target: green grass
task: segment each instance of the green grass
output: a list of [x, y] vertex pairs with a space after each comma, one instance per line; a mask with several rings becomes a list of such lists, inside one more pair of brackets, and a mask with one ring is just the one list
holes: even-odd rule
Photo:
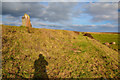
[[120, 42], [119, 36], [118, 38], [119, 34], [111, 34], [113, 33], [107, 34], [99, 34], [91, 33], [93, 37], [97, 40], [98, 40], [103, 44], [106, 42], [111, 43], [112, 42], [116, 42], [116, 44], [114, 44], [110, 45], [111, 48], [117, 50], [117, 52], [119, 48], [120, 50], [120, 47], [117, 46], [120, 45], [119, 41]]
[[[7, 26], [3, 25], [2, 28], [2, 46], [3, 44], [2, 51], [2, 73], [4, 78], [16, 78], [14, 77], [23, 78], [32, 78], [36, 75], [33, 74], [36, 74], [35, 61], [40, 59], [38, 54], [43, 54], [44, 58], [48, 63], [48, 65], [46, 65], [47, 74], [49, 78], [99, 78], [103, 77], [110, 78], [116, 77], [114, 78], [120, 77], [118, 69], [118, 52], [111, 49], [97, 41], [93, 39], [91, 39], [85, 36], [80, 32], [80, 34], [76, 34], [76, 33], [72, 31], [62, 30], [42, 29], [40, 29], [32, 28], [32, 33], [29, 33], [26, 27]], [[38, 63], [37, 67], [40, 67], [39, 63]]]

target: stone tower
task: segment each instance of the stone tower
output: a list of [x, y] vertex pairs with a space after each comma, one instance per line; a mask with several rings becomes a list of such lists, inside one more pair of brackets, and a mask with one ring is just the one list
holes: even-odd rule
[[24, 16], [22, 18], [22, 26], [31, 27], [32, 27], [30, 20], [30, 16], [28, 14], [24, 14]]

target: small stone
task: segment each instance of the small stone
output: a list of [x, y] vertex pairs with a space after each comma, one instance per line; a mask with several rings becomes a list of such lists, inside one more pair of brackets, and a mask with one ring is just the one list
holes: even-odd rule
[[74, 36], [73, 39], [76, 39]]
[[115, 42], [111, 42], [110, 44], [117, 44]]
[[110, 44], [107, 42], [103, 44], [105, 44], [105, 45], [109, 46]]

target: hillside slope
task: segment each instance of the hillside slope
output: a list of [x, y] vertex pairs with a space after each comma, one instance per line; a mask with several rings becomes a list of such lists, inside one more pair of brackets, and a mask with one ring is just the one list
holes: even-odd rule
[[[118, 52], [115, 51], [100, 43], [95, 40], [82, 35], [81, 33], [76, 33], [72, 31], [61, 30], [43, 29], [39, 29], [33, 28], [31, 33], [28, 33], [28, 29], [24, 27], [8, 26], [3, 25], [2, 28], [2, 58], [3, 78], [32, 78], [36, 76], [40, 76], [39, 68], [41, 65], [40, 61], [44, 58], [43, 62], [48, 64], [42, 64], [44, 65], [44, 69], [46, 69], [46, 73], [49, 78], [99, 78], [103, 77], [110, 78], [115, 78], [119, 77], [118, 64]], [[41, 53], [43, 56], [41, 59], [39, 56]]]

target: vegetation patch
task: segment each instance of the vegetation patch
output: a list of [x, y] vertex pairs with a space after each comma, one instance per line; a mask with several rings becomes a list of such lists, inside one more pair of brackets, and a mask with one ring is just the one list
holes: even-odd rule
[[[109, 46], [111, 48], [117, 51], [120, 50], [120, 47], [118, 47], [120, 44], [120, 38], [119, 40], [120, 37], [118, 37], [120, 34], [116, 34], [118, 33], [114, 34], [110, 33], [111, 34], [100, 33], [102, 34], [98, 33], [100, 34], [91, 33], [91, 34], [95, 39], [99, 41], [103, 44], [106, 43], [106, 42], [110, 44]], [[110, 43], [114, 42], [115, 42], [115, 44], [111, 44]]]
[[89, 33], [85, 33], [84, 36], [86, 36], [92, 39], [93, 39], [93, 36]]
[[[80, 32], [79, 33], [79, 34], [72, 31], [62, 30], [44, 29], [40, 29], [32, 28], [32, 31], [33, 32], [29, 33], [27, 28], [25, 27], [9, 26], [3, 25], [2, 28], [2, 75], [3, 79], [10, 78], [31, 79], [35, 79], [43, 77], [52, 79], [61, 78], [102, 78], [100, 77], [109, 78], [116, 78], [120, 77], [118, 66], [118, 61], [119, 63], [118, 56], [118, 52], [100, 43], [107, 42], [116, 42], [115, 46], [116, 45], [119, 44], [116, 39], [116, 35], [111, 35], [114, 40], [110, 38], [106, 35], [101, 34], [99, 35], [95, 34], [91, 34], [95, 40], [85, 36]], [[107, 40], [108, 38], [110, 41], [106, 40], [105, 42], [105, 35]], [[100, 42], [96, 41], [97, 40], [100, 40]], [[101, 37], [97, 37], [100, 36], [102, 36]]]

